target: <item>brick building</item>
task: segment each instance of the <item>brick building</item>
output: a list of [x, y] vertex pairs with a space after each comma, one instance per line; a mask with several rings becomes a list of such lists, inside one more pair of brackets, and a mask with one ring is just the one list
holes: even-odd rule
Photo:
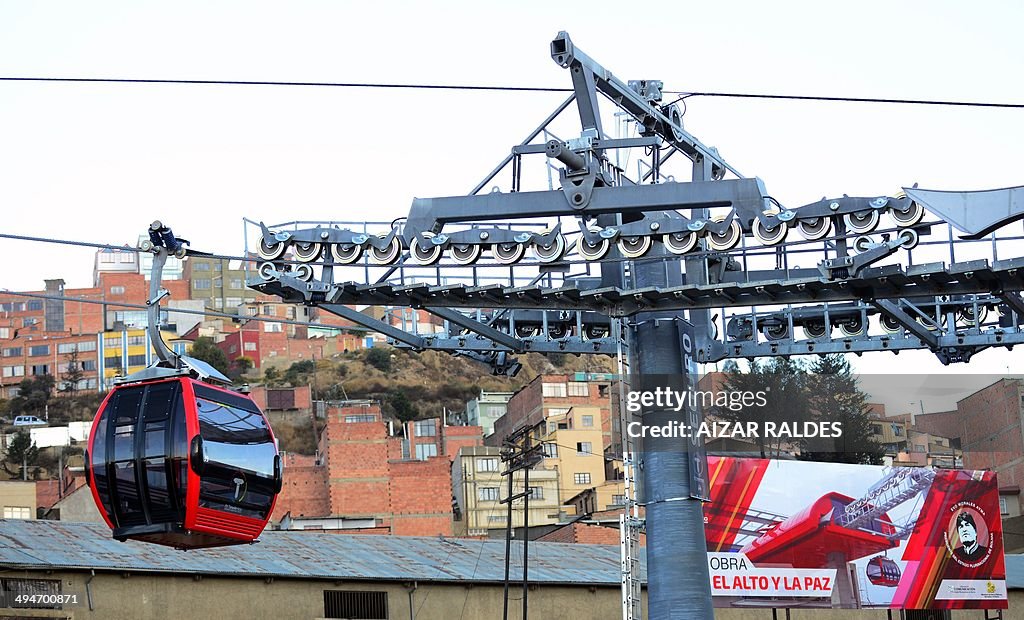
[[566, 414], [572, 407], [581, 406], [592, 407], [599, 411], [598, 418], [595, 422], [602, 434], [602, 450], [613, 444], [613, 418], [611, 404], [613, 375], [580, 372], [566, 375], [547, 374], [539, 376], [515, 393], [508, 401], [505, 415], [494, 421], [494, 432], [487, 437], [486, 445], [498, 446], [511, 432], [524, 426], [535, 426], [553, 416], [557, 417]]
[[[449, 458], [442, 453], [419, 460], [403, 457], [403, 439], [390, 433], [391, 426], [383, 420], [379, 405], [367, 401], [348, 403], [327, 409], [327, 423], [319, 440], [319, 459], [288, 455], [284, 487], [272, 519], [278, 521], [287, 514], [291, 517], [327, 517], [365, 523], [372, 526], [345, 532], [380, 533], [398, 535], [451, 535], [453, 531], [452, 486]], [[472, 431], [439, 436], [451, 438], [456, 451], [465, 441], [467, 435], [479, 438], [479, 427]]]
[[404, 426], [404, 434], [405, 438], [402, 448], [402, 457], [420, 460], [435, 456], [444, 455], [450, 461], [456, 458], [460, 448], [479, 446], [483, 444], [482, 429], [478, 426], [447, 426], [439, 417], [406, 422]]

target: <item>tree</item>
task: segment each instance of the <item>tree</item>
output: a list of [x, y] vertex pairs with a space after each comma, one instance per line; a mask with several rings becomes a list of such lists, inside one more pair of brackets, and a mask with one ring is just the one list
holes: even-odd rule
[[11, 400], [9, 410], [12, 415], [17, 415], [25, 413], [34, 414], [43, 413], [52, 396], [55, 380], [52, 375], [38, 375], [23, 380], [19, 383], [17, 396]]
[[[25, 430], [21, 430], [14, 435], [8, 446], [6, 458], [2, 465], [2, 467], [7, 474], [11, 476], [24, 477], [26, 474], [24, 468], [34, 465], [38, 459], [39, 455], [39, 450], [32, 441], [29, 432]], [[14, 472], [7, 465], [10, 464], [14, 466]]]
[[302, 360], [304, 361], [295, 362], [291, 364], [284, 374], [283, 379], [293, 387], [305, 385], [309, 382], [309, 376], [316, 371], [315, 363], [311, 360]]
[[872, 464], [882, 464], [884, 451], [881, 445], [874, 441], [866, 394], [859, 389], [848, 360], [840, 353], [819, 358], [813, 366], [810, 381], [810, 402], [816, 421], [839, 424], [843, 434], [837, 438], [820, 438], [807, 440], [800, 459], [815, 461]]
[[400, 390], [393, 390], [387, 394], [387, 401], [393, 410], [396, 417], [400, 420], [404, 422], [416, 419], [419, 415], [419, 410], [409, 399], [405, 392]]
[[76, 346], [66, 357], [67, 364], [64, 371], [61, 375], [62, 382], [60, 390], [66, 393], [73, 398], [77, 395], [79, 384], [84, 377], [84, 372], [78, 357], [78, 350]]
[[268, 386], [276, 385], [276, 383], [280, 381], [281, 377], [281, 373], [277, 368], [273, 367], [267, 367], [264, 371], [264, 383]]
[[203, 336], [196, 339], [191, 348], [189, 354], [192, 357], [204, 361], [223, 374], [227, 375], [230, 370], [230, 364], [226, 355], [214, 342], [211, 338]]
[[776, 438], [766, 436], [766, 423], [773, 423], [777, 429], [784, 423], [799, 423], [809, 418], [809, 406], [807, 374], [802, 363], [788, 358], [776, 357], [767, 362], [751, 362], [749, 372], [743, 373], [738, 364], [728, 366], [727, 378], [723, 388], [728, 393], [753, 394], [764, 393], [764, 406], [744, 406], [734, 410], [727, 407], [718, 408], [717, 415], [727, 421], [744, 423], [755, 422], [759, 431], [753, 439], [758, 447], [762, 459], [777, 455], [781, 452], [783, 442], [796, 447], [796, 442], [783, 436]]
[[390, 372], [391, 368], [391, 354], [388, 349], [378, 348], [372, 348], [367, 350], [364, 356], [364, 361], [371, 366], [385, 373]]

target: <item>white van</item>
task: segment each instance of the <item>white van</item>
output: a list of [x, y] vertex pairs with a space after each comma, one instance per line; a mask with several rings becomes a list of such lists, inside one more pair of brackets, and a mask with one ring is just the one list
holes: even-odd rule
[[30, 416], [24, 415], [15, 417], [13, 424], [15, 426], [25, 426], [46, 425], [47, 422], [35, 416]]

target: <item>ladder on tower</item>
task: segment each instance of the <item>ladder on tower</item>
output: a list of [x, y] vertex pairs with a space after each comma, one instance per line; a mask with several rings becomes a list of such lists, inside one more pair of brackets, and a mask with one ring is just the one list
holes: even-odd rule
[[633, 442], [627, 431], [631, 416], [624, 405], [629, 388], [628, 344], [625, 339], [626, 332], [621, 319], [614, 319], [612, 323], [613, 333], [617, 340], [618, 409], [622, 456], [625, 506], [619, 520], [620, 538], [622, 604], [622, 620], [641, 620], [643, 616], [640, 571], [640, 537], [644, 524], [640, 518], [636, 483], [637, 477], [636, 459]]

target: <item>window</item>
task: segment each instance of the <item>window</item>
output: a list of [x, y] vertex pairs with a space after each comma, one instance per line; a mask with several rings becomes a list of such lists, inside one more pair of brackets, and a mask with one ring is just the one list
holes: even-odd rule
[[583, 415], [581, 418], [581, 423], [583, 427], [594, 427], [594, 419], [593, 415]]
[[81, 362], [81, 369], [84, 371], [96, 371], [97, 367], [95, 360], [86, 360]]
[[498, 472], [498, 458], [478, 458], [476, 463], [478, 472]]
[[294, 306], [290, 306], [286, 307], [286, 318], [289, 319], [295, 319], [296, 317], [296, 311]]
[[141, 366], [147, 363], [145, 354], [141, 354], [137, 355], [128, 355], [128, 366]]
[[129, 264], [135, 263], [135, 255], [130, 252], [122, 252], [119, 257], [119, 262]]
[[481, 487], [478, 491], [478, 498], [483, 501], [499, 501], [499, 487]]
[[882, 430], [882, 426], [878, 424], [872, 424], [872, 433], [876, 435], [881, 435], [883, 431]]
[[1006, 496], [999, 496], [999, 507], [1001, 515], [1007, 515], [1009, 514]]
[[574, 484], [591, 484], [591, 473], [574, 473]]
[[264, 331], [270, 333], [268, 332], [273, 332], [277, 333], [282, 332], [282, 324], [277, 322], [264, 322]]
[[38, 300], [27, 301], [27, 309], [30, 311], [37, 311], [43, 309], [43, 302]]
[[3, 357], [18, 357], [22, 355], [22, 347], [13, 347], [11, 348], [4, 348], [2, 352]]
[[892, 424], [891, 427], [892, 432], [894, 436], [902, 436], [903, 432], [903, 430], [901, 426], [897, 424]]
[[108, 337], [104, 338], [104, 348], [121, 348], [121, 340], [119, 336], [117, 337]]
[[542, 383], [542, 393], [543, 397], [566, 397], [567, 393], [566, 384], [562, 383]]
[[49, 374], [49, 365], [44, 364], [42, 365], [32, 365], [32, 375], [36, 376], [41, 375], [45, 375]]
[[324, 617], [332, 619], [369, 620], [380, 620], [389, 618], [387, 592], [363, 591], [342, 591], [324, 590]]
[[140, 346], [146, 344], [146, 337], [143, 335], [136, 335], [132, 336], [128, 336], [127, 341], [128, 346]]
[[612, 505], [626, 505], [626, 495], [616, 494], [612, 496]]
[[110, 295], [125, 295], [125, 286], [110, 286]]
[[199, 279], [193, 279], [193, 288], [197, 290], [207, 290], [211, 289], [211, 279], [201, 278]]
[[236, 289], [240, 289], [244, 288], [244, 283], [242, 279], [238, 278], [231, 278], [229, 281], [229, 288]]
[[70, 354], [76, 351], [82, 352], [85, 351], [96, 351], [96, 345], [95, 341], [86, 341], [88, 342], [72, 343], [64, 343], [58, 345], [58, 354]]
[[591, 442], [577, 442], [576, 447], [577, 451], [577, 455], [591, 455], [593, 454]]
[[568, 396], [581, 397], [589, 397], [589, 385], [584, 382], [570, 382], [568, 385]]
[[558, 448], [557, 444], [551, 443], [544, 443], [542, 449], [543, 453], [546, 458], [558, 458]]
[[24, 376], [25, 372], [25, 366], [5, 366], [2, 370], [2, 376], [6, 378], [9, 377], [20, 377]]
[[244, 350], [247, 351], [256, 351], [257, 349], [256, 343], [252, 342], [245, 342], [244, 345]]
[[373, 422], [376, 420], [376, 416], [371, 414], [361, 414], [359, 415], [346, 415], [344, 419], [345, 423], [360, 423]]
[[101, 263], [114, 263], [115, 259], [112, 250], [107, 249], [100, 252], [99, 259]]
[[508, 520], [506, 515], [489, 515], [487, 520], [491, 523], [504, 523]]
[[437, 446], [434, 444], [416, 444], [416, 458], [419, 460], [425, 460], [428, 458], [437, 456]]
[[246, 311], [246, 315], [251, 316], [257, 316], [258, 314], [258, 308], [254, 306], [247, 306], [245, 310]]
[[10, 328], [6, 327], [0, 327], [0, 339], [6, 339], [10, 338]]
[[25, 327], [36, 325], [39, 320], [33, 317], [27, 318], [22, 318], [22, 326]]
[[274, 309], [272, 305], [262, 305], [262, 314], [269, 316], [276, 316]]
[[29, 354], [31, 356], [40, 356], [49, 355], [50, 351], [49, 345], [36, 345], [30, 347]]
[[542, 487], [536, 486], [530, 486], [529, 489], [529, 499], [543, 499], [543, 491]]
[[414, 422], [414, 434], [418, 437], [431, 437], [436, 435], [436, 428], [433, 420], [423, 420]]
[[8, 506], [4, 506], [3, 511], [3, 518], [8, 519], [31, 519], [31, 507]]
[[121, 367], [122, 363], [122, 359], [120, 355], [116, 356], [109, 356], [104, 358], [104, 364], [107, 368], [112, 369], [117, 369]]
[[210, 264], [205, 262], [198, 262], [193, 265], [193, 271], [210, 271]]

